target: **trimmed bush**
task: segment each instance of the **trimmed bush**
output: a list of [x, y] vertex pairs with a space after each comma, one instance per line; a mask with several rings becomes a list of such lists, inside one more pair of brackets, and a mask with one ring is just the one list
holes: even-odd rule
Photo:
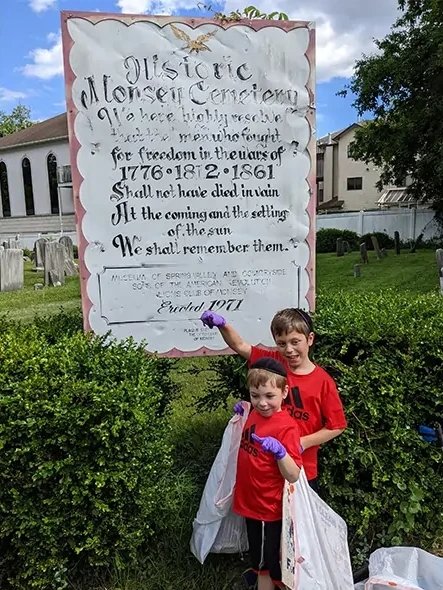
[[378, 242], [380, 249], [393, 249], [395, 245], [394, 239], [389, 236], [385, 233], [381, 232], [376, 232], [370, 233], [365, 234], [358, 238], [358, 243], [359, 245], [364, 242], [366, 245], [367, 250], [374, 250], [373, 244], [371, 239], [371, 235], [377, 237]]
[[[319, 296], [315, 318], [317, 337], [314, 353], [315, 360], [331, 373], [339, 385], [349, 424], [345, 433], [322, 449], [320, 470], [322, 495], [348, 523], [350, 544], [355, 564], [359, 564], [373, 549], [385, 545], [410, 544], [432, 550], [434, 543], [443, 538], [443, 454], [437, 445], [423, 442], [416, 428], [421, 424], [432, 425], [443, 417], [443, 298], [437, 294], [415, 296], [387, 291], [379, 294], [358, 295], [342, 293]], [[235, 398], [244, 396], [245, 363], [237, 357], [219, 357], [215, 362], [217, 388], [213, 385], [206, 401], [213, 407], [227, 402], [231, 393]]]
[[159, 358], [146, 355], [142, 349], [130, 341], [118, 343], [78, 332], [57, 339], [34, 326], [17, 326], [3, 331], [0, 341], [0, 521], [0, 568], [2, 575], [1, 587], [60, 589], [66, 587], [70, 577], [131, 560], [161, 526], [163, 513], [169, 509], [160, 500], [165, 486], [164, 478], [172, 463], [165, 421], [160, 417], [170, 398], [158, 386], [163, 368], [159, 368]]
[[350, 247], [354, 250], [358, 249], [360, 239], [357, 233], [349, 230], [343, 230], [332, 228], [324, 228], [317, 231], [316, 236], [316, 253], [331, 253], [336, 251], [336, 243], [338, 237], [349, 242]]

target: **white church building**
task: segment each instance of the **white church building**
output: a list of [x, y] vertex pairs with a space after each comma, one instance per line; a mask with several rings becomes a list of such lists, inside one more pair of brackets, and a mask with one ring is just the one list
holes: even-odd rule
[[31, 247], [38, 235], [51, 235], [68, 234], [76, 242], [72, 186], [70, 182], [70, 161], [66, 113], [59, 115], [12, 134], [0, 138], [0, 240], [19, 235], [22, 246]]

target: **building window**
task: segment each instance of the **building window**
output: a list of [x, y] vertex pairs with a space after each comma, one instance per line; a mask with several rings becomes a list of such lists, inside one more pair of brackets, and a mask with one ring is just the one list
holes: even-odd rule
[[25, 197], [26, 215], [34, 215], [35, 213], [34, 200], [32, 180], [31, 166], [30, 162], [28, 158], [24, 158], [22, 161], [22, 166], [23, 182]]
[[362, 190], [362, 177], [350, 177], [348, 178], [347, 179], [347, 190]]
[[352, 158], [351, 152], [352, 148], [352, 143], [349, 143], [347, 147], [347, 156], [348, 158]]
[[322, 203], [324, 199], [324, 189], [318, 189], [317, 193], [318, 197], [318, 203]]
[[11, 210], [9, 193], [9, 189], [7, 172], [7, 168], [5, 162], [0, 162], [0, 188], [2, 207], [3, 213], [3, 217], [11, 217]]
[[58, 184], [57, 179], [57, 160], [54, 154], [50, 153], [47, 158], [47, 168], [49, 188], [50, 195], [51, 213], [54, 214], [59, 214]]
[[324, 153], [322, 152], [317, 152], [317, 168], [316, 175], [318, 179], [321, 178], [321, 180], [324, 176]]

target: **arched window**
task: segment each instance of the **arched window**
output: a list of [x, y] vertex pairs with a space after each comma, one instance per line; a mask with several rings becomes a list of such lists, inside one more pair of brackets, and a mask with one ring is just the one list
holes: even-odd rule
[[2, 161], [0, 164], [0, 187], [1, 199], [2, 203], [3, 217], [10, 217], [11, 215], [10, 199], [9, 194], [9, 187], [8, 182], [7, 169], [6, 164]]
[[23, 182], [25, 197], [26, 215], [34, 215], [35, 213], [34, 201], [32, 179], [31, 164], [28, 158], [24, 158], [22, 161]]
[[47, 168], [49, 187], [50, 196], [51, 212], [53, 214], [59, 214], [58, 184], [57, 179], [57, 161], [56, 156], [51, 152], [47, 157]]

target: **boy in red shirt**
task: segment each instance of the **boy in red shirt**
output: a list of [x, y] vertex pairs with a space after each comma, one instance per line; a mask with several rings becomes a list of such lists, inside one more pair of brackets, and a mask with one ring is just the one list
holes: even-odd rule
[[201, 317], [202, 322], [210, 328], [217, 327], [228, 346], [248, 361], [250, 365], [262, 357], [270, 357], [282, 363], [286, 369], [289, 393], [285, 400], [289, 412], [297, 422], [301, 438], [301, 444], [303, 448], [303, 463], [308, 480], [312, 488], [318, 491], [317, 477], [318, 473], [317, 458], [320, 445], [329, 441], [341, 434], [347, 425], [341, 401], [334, 381], [329, 374], [310, 360], [309, 352], [314, 340], [312, 321], [308, 313], [300, 309], [290, 308], [277, 312], [271, 323], [271, 331], [278, 350], [269, 350], [253, 346], [246, 342], [221, 315], [206, 310]]
[[[284, 480], [294, 483], [299, 477], [301, 463], [299, 434], [289, 413], [281, 408], [288, 393], [286, 370], [282, 364], [271, 358], [265, 357], [252, 364], [248, 373], [247, 384], [249, 391], [252, 408], [244, 427], [238, 456], [236, 482], [234, 492], [233, 511], [246, 518], [249, 547], [252, 569], [258, 576], [258, 590], [274, 590], [274, 587], [285, 588], [281, 581], [280, 548], [282, 525], [282, 501]], [[242, 408], [238, 403], [234, 411], [241, 413]]]

